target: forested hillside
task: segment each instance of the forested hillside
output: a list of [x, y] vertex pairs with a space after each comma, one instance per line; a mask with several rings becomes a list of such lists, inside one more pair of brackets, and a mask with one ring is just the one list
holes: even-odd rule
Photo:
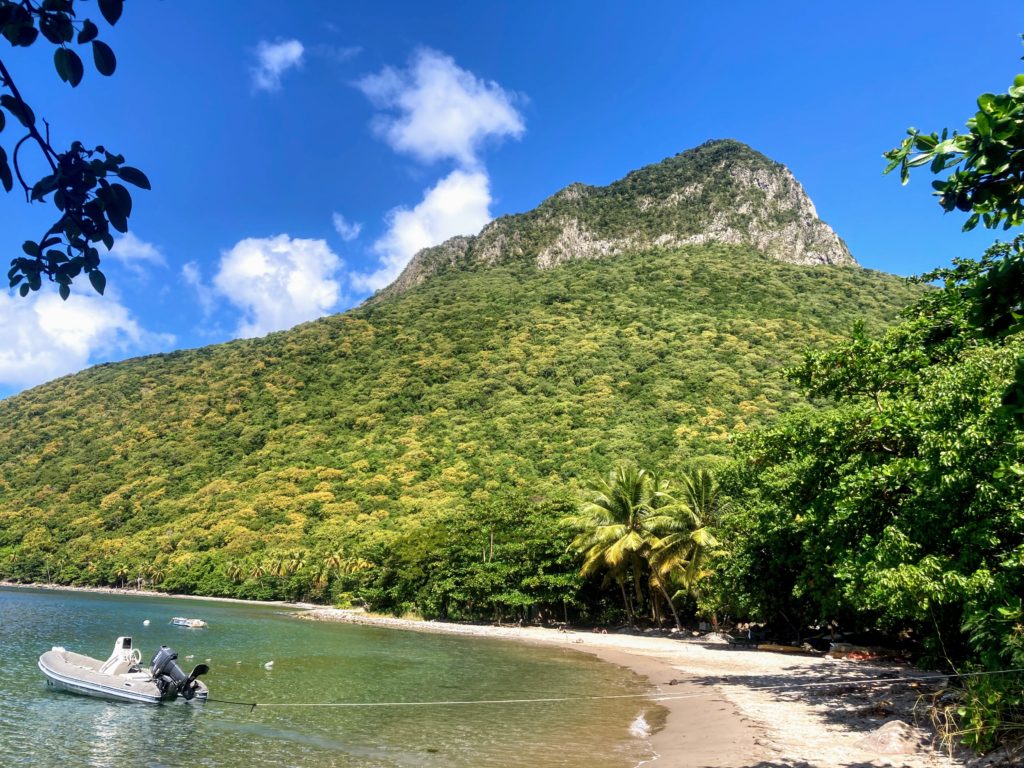
[[[886, 325], [921, 290], [897, 278], [852, 267], [791, 265], [742, 248], [711, 245], [643, 252], [542, 270], [523, 263], [445, 273], [402, 295], [268, 337], [100, 366], [0, 402], [0, 576], [104, 585], [142, 580], [169, 589], [221, 594], [328, 598], [353, 590], [379, 607], [447, 611], [450, 601], [471, 614], [482, 605], [464, 591], [470, 581], [489, 604], [523, 605], [543, 598], [576, 600], [581, 587], [556, 518], [576, 503], [576, 489], [623, 459], [658, 466], [670, 473], [696, 457], [725, 454], [731, 436], [788, 409], [799, 397], [782, 373], [809, 348], [821, 348], [863, 321], [871, 330]], [[444, 568], [461, 561], [485, 562], [487, 573], [457, 579]]]

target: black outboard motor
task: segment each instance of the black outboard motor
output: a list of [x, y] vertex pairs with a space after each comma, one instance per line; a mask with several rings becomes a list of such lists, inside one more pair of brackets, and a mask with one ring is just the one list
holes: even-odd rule
[[197, 688], [196, 678], [209, 671], [205, 664], [200, 664], [195, 667], [190, 675], [186, 676], [176, 663], [177, 655], [169, 646], [162, 645], [152, 660], [150, 669], [151, 675], [162, 695], [168, 695], [172, 698], [177, 695], [181, 695], [187, 700], [191, 700], [195, 695]]

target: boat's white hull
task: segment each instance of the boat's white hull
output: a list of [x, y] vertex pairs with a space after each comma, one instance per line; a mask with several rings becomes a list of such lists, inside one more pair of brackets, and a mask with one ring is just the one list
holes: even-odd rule
[[190, 618], [175, 617], [171, 619], [171, 624], [175, 626], [179, 626], [192, 629], [198, 629], [205, 628], [209, 625], [203, 620]]
[[[42, 654], [37, 665], [46, 678], [48, 686], [89, 696], [106, 699], [151, 704], [158, 704], [178, 698], [176, 694], [168, 695], [162, 694], [156, 684], [144, 674], [124, 675], [101, 675], [81, 667], [67, 663], [56, 650]], [[209, 691], [200, 683], [193, 701], [204, 701], [207, 697]]]

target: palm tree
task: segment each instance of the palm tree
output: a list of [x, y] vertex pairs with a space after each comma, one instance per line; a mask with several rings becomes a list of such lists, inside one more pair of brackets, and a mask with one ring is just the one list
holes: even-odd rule
[[577, 515], [569, 523], [580, 532], [570, 545], [585, 558], [580, 573], [586, 577], [604, 569], [620, 586], [630, 624], [634, 624], [634, 613], [625, 588], [626, 581], [632, 576], [637, 604], [643, 601], [643, 573], [647, 570], [649, 554], [656, 540], [649, 526], [649, 521], [657, 510], [671, 502], [664, 485], [656, 476], [646, 470], [624, 464], [612, 470], [607, 479], [600, 479], [589, 494], [592, 498], [582, 505]]
[[317, 589], [321, 590], [327, 585], [331, 571], [329, 566], [325, 563], [318, 563], [312, 566], [311, 581], [312, 585]]
[[267, 575], [274, 577], [284, 577], [285, 559], [282, 555], [276, 554], [266, 561], [265, 567]]
[[158, 585], [163, 582], [163, 581], [166, 576], [166, 568], [161, 564], [155, 563], [147, 566], [147, 573], [151, 584]]
[[650, 562], [655, 573], [661, 578], [672, 575], [679, 579], [685, 589], [692, 592], [704, 573], [700, 568], [709, 551], [718, 544], [712, 532], [713, 526], [728, 508], [729, 502], [723, 498], [720, 486], [712, 473], [704, 468], [689, 471], [684, 477], [675, 504], [665, 510], [667, 513], [663, 519], [651, 522], [658, 539], [651, 551]]
[[237, 561], [229, 561], [226, 566], [226, 576], [234, 583], [241, 583], [245, 578], [246, 572], [243, 564]]
[[371, 569], [373, 564], [362, 558], [351, 558], [346, 555], [343, 548], [339, 547], [330, 552], [326, 555], [323, 562], [331, 572], [342, 574], [350, 574], [365, 570]]
[[288, 577], [292, 576], [298, 571], [306, 566], [306, 553], [301, 551], [292, 553], [283, 559], [282, 567], [283, 575]]
[[126, 582], [127, 578], [130, 574], [130, 570], [127, 566], [122, 564], [117, 566], [115, 572], [115, 579], [117, 583], [116, 586], [122, 588], [126, 587]]

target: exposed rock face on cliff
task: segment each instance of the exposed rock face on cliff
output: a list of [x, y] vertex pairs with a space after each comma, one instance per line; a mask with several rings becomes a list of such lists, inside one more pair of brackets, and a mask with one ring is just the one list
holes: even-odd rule
[[531, 212], [497, 218], [475, 236], [460, 236], [418, 253], [395, 282], [377, 296], [396, 295], [443, 271], [522, 261], [531, 262], [541, 270], [571, 261], [612, 257], [625, 252], [654, 248], [668, 248], [712, 242], [752, 246], [769, 257], [796, 264], [857, 266], [843, 240], [819, 218], [812, 202], [788, 169], [737, 141], [715, 140], [634, 172], [603, 188], [574, 183], [552, 196]]

